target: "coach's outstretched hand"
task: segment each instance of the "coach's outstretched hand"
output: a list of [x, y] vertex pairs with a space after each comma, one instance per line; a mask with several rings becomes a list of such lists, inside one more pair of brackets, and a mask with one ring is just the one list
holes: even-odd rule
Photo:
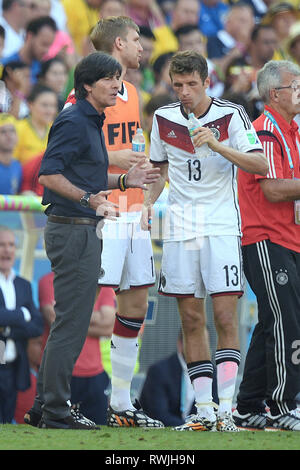
[[152, 165], [146, 158], [141, 158], [140, 161], [130, 168], [126, 176], [126, 188], [140, 188], [147, 191], [147, 187], [146, 185], [154, 183], [159, 179], [160, 173], [160, 168], [154, 167]]
[[106, 191], [100, 191], [99, 193], [90, 195], [90, 199], [89, 206], [96, 211], [96, 214], [110, 220], [114, 220], [120, 215], [118, 209], [118, 205], [107, 200], [107, 196], [111, 195], [111, 190]]

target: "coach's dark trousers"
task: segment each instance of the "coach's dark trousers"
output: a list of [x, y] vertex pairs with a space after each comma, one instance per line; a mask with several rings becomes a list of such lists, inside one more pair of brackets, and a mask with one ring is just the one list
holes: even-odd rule
[[96, 295], [97, 284], [101, 263], [101, 253], [102, 241], [97, 236], [95, 227], [91, 225], [76, 225], [48, 222], [45, 228], [45, 244], [47, 256], [51, 262], [51, 266], [54, 273], [54, 287], [56, 319], [52, 325], [42, 360], [37, 383], [37, 395], [34, 405], [35, 409], [43, 410], [44, 419], [61, 419], [70, 414], [68, 402], [71, 396], [70, 386], [73, 368], [86, 339]]
[[243, 378], [237, 399], [237, 406], [240, 413], [264, 411], [264, 399], [273, 415], [284, 414], [297, 407], [296, 400], [300, 398], [300, 254], [266, 240], [242, 248], [245, 274], [250, 286], [257, 297], [258, 309], [258, 322], [254, 330], [246, 359]]

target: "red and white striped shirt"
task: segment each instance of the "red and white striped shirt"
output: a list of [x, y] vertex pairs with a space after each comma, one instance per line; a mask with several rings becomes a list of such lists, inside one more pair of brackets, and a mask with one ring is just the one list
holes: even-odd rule
[[295, 121], [289, 123], [277, 112], [270, 107], [266, 105], [265, 110], [270, 112], [281, 130], [291, 154], [294, 169], [290, 168], [287, 152], [281, 135], [269, 117], [263, 114], [253, 123], [258, 135], [269, 163], [269, 172], [265, 177], [250, 174], [239, 170], [238, 185], [239, 202], [242, 222], [243, 246], [267, 239], [275, 243], [300, 253], [300, 226], [294, 223], [294, 201], [271, 203], [266, 199], [260, 187], [259, 180], [263, 178], [278, 179], [287, 179], [300, 178], [300, 157], [296, 141], [300, 144], [298, 126]]

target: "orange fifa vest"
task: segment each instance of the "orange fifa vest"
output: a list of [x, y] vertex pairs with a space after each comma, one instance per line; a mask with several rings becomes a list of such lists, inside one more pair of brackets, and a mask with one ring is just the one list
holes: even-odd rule
[[[115, 106], [109, 107], [105, 109], [106, 118], [104, 121], [103, 130], [106, 146], [108, 151], [114, 151], [131, 148], [131, 141], [136, 132], [137, 128], [140, 127], [140, 114], [138, 94], [133, 84], [123, 80], [123, 94], [121, 98], [118, 94]], [[119, 211], [124, 212], [140, 211], [144, 199], [143, 190], [138, 188], [131, 188], [123, 192], [114, 189], [108, 199], [113, 202], [119, 205]], [[109, 173], [115, 174], [127, 172], [114, 165], [109, 165]]]
[[[133, 84], [123, 80], [123, 94], [118, 94], [115, 106], [107, 107], [105, 110], [106, 119], [104, 120], [103, 131], [105, 139], [105, 143], [108, 151], [114, 151], [126, 149], [130, 149], [132, 139], [135, 134], [138, 127], [140, 127], [140, 114], [138, 94]], [[140, 210], [144, 199], [143, 190], [138, 188], [131, 188], [123, 192], [114, 189], [108, 199], [113, 202], [119, 205], [120, 212], [131, 212]], [[110, 165], [108, 171], [113, 174], [126, 173], [126, 171], [114, 165]], [[75, 104], [76, 102], [75, 93], [74, 88], [70, 93], [66, 101], [66, 105]]]

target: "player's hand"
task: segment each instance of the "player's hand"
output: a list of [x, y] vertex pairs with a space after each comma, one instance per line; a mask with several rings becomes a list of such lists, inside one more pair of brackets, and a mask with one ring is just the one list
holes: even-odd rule
[[215, 137], [214, 133], [211, 131], [209, 127], [199, 127], [194, 131], [193, 136], [193, 142], [195, 147], [199, 147], [205, 143], [207, 143], [210, 148], [214, 151], [218, 145], [218, 141]]
[[147, 206], [143, 205], [142, 210], [141, 218], [140, 223], [142, 230], [146, 231], [150, 231], [153, 217], [153, 206]]
[[144, 159], [146, 158], [146, 154], [142, 152], [135, 152], [130, 149], [122, 149], [124, 150], [109, 152], [109, 161], [110, 165], [115, 165], [124, 170], [128, 170], [133, 166], [140, 161], [141, 158]]
[[147, 187], [146, 185], [155, 183], [159, 179], [160, 175], [160, 168], [155, 167], [150, 163], [148, 162], [146, 158], [140, 158], [138, 163], [137, 163], [127, 172], [125, 183], [127, 188], [140, 188], [147, 191]]
[[96, 194], [91, 194], [89, 202], [89, 207], [95, 210], [97, 215], [109, 220], [116, 220], [116, 218], [120, 216], [118, 209], [118, 205], [107, 200], [107, 196], [109, 196], [112, 191], [101, 191]]

